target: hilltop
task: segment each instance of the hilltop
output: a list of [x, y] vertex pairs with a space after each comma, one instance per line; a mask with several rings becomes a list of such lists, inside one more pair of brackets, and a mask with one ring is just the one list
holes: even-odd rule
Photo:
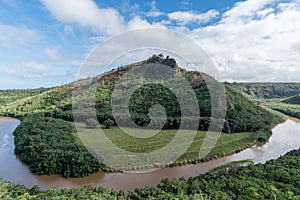
[[[72, 95], [74, 88], [80, 87], [87, 88], [84, 92], [84, 95], [93, 95], [89, 89], [91, 83], [98, 83], [95, 98], [95, 106], [97, 111], [98, 119], [101, 123], [107, 119], [113, 119], [111, 112], [111, 95], [115, 85], [124, 74], [135, 67], [147, 63], [158, 63], [166, 65], [183, 74], [190, 83], [194, 90], [198, 99], [199, 109], [201, 112], [201, 123], [198, 128], [201, 130], [207, 130], [210, 119], [211, 109], [210, 94], [205, 82], [218, 83], [215, 79], [204, 73], [189, 71], [179, 67], [174, 59], [167, 57], [165, 58], [161, 55], [154, 55], [146, 60], [121, 67], [89, 79], [82, 80], [62, 86], [52, 88], [39, 94], [21, 99], [7, 104], [0, 107], [0, 114], [5, 116], [20, 117], [36, 113], [43, 113], [47, 116], [64, 119], [72, 122]], [[227, 100], [227, 113], [225, 126], [223, 131], [228, 132], [254, 131], [260, 129], [268, 128], [274, 123], [278, 122], [280, 117], [257, 105], [230, 87], [225, 85]], [[160, 86], [154, 85], [147, 85], [136, 91], [132, 96], [130, 104], [131, 114], [135, 122], [142, 126], [149, 123], [148, 111], [151, 106], [158, 103], [162, 104], [165, 108], [168, 114], [168, 121], [164, 128], [178, 128], [180, 113], [180, 108], [176, 97], [168, 90]], [[83, 121], [87, 120], [91, 116], [82, 116]]]

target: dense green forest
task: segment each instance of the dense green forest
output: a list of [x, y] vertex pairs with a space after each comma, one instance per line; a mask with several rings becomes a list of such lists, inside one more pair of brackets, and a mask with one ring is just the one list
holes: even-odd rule
[[20, 126], [18, 126], [14, 132], [15, 140], [15, 153], [20, 156], [21, 160], [28, 164], [32, 172], [36, 174], [61, 174], [66, 177], [82, 177], [101, 170], [103, 171], [107, 171], [101, 163], [89, 153], [83, 145], [74, 137], [75, 131], [74, 124], [61, 119], [55, 119], [50, 117], [46, 117], [41, 114], [36, 114], [28, 117], [24, 117]]
[[293, 200], [300, 199], [300, 149], [289, 152], [276, 160], [272, 160], [268, 161], [264, 164], [250, 165], [243, 167], [233, 165], [229, 168], [220, 169], [186, 180], [182, 179], [168, 180], [163, 180], [157, 187], [143, 188], [138, 188], [133, 191], [118, 191], [106, 189], [98, 187], [87, 186], [70, 189], [50, 189], [43, 191], [35, 186], [29, 189], [22, 186], [6, 182], [0, 182], [0, 198], [9, 200], [12, 199], [92, 199], [110, 199], [115, 200], [124, 199], [180, 199], [184, 200], [187, 199], [204, 200], [208, 199], [213, 200], [231, 200], [264, 199]]

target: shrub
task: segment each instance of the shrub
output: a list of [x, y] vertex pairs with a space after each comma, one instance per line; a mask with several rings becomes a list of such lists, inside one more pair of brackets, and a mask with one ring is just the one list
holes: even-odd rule
[[109, 129], [114, 123], [114, 121], [110, 119], [108, 119], [104, 121], [104, 124], [107, 129]]

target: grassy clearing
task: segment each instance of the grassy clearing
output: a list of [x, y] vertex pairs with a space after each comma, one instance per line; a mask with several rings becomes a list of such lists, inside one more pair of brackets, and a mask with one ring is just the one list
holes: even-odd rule
[[[192, 143], [184, 154], [174, 163], [169, 163], [169, 166], [174, 166], [200, 162], [203, 161], [207, 161], [218, 157], [222, 157], [228, 155], [238, 152], [255, 144], [253, 137], [254, 133], [248, 132], [226, 134], [222, 133], [214, 147], [206, 157], [199, 159], [198, 155], [201, 146], [206, 135], [206, 131], [197, 131]], [[115, 126], [110, 129], [103, 129], [107, 138], [115, 145], [122, 149], [136, 153], [147, 153], [159, 150], [164, 147], [172, 141], [177, 133], [177, 130], [162, 130], [154, 136], [151, 136], [151, 129], [142, 133], [151, 137], [145, 138], [139, 138], [127, 135], [118, 127]], [[86, 129], [83, 123], [76, 127], [83, 130], [79, 134], [88, 144], [92, 144], [88, 148], [95, 146], [102, 148], [106, 145], [106, 142], [99, 140], [97, 129]], [[186, 138], [190, 137], [192, 133], [189, 131], [184, 131], [177, 135], [178, 139], [183, 142], [176, 146], [171, 146], [170, 148], [172, 153], [177, 154], [178, 146], [187, 144], [188, 140]], [[139, 129], [125, 128], [138, 135]], [[153, 166], [148, 167], [156, 167], [161, 165], [153, 160]], [[136, 166], [128, 166], [129, 169], [140, 169]], [[159, 154], [159, 158], [170, 155]], [[113, 150], [105, 152], [108, 153], [114, 153]], [[77, 134], [78, 140], [80, 136]]]

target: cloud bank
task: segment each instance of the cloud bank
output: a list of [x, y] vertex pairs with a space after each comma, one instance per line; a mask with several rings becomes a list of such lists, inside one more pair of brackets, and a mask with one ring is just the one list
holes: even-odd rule
[[300, 33], [300, 10], [299, 1], [293, 1], [289, 3], [277, 3], [277, 1], [265, 1], [249, 0], [244, 2], [236, 4], [233, 8], [224, 13], [221, 20], [217, 24], [202, 28], [194, 29], [189, 33], [194, 39], [198, 41], [209, 54], [214, 62], [219, 68], [224, 80], [233, 81], [300, 81], [300, 53], [299, 49], [300, 39], [299, 37]]
[[[300, 20], [300, 4], [298, 0], [282, 3], [276, 0], [249, 0], [237, 3], [230, 9], [222, 13], [216, 10], [208, 10], [207, 12], [201, 13], [194, 11], [178, 11], [170, 13], [163, 13], [156, 8], [156, 2], [152, 1], [150, 10], [146, 15], [150, 17], [166, 16], [168, 19], [160, 20], [149, 23], [147, 19], [140, 16], [135, 16], [130, 20], [126, 22], [116, 9], [110, 8], [99, 8], [93, 0], [40, 0], [43, 4], [57, 20], [66, 23], [76, 23], [82, 26], [91, 28], [99, 33], [111, 35], [128, 30], [147, 27], [164, 27], [180, 31], [197, 41], [208, 53], [220, 71], [224, 81], [300, 81], [300, 69], [299, 65], [300, 61]], [[221, 18], [218, 22], [205, 26], [200, 25], [209, 22], [217, 17]]]

